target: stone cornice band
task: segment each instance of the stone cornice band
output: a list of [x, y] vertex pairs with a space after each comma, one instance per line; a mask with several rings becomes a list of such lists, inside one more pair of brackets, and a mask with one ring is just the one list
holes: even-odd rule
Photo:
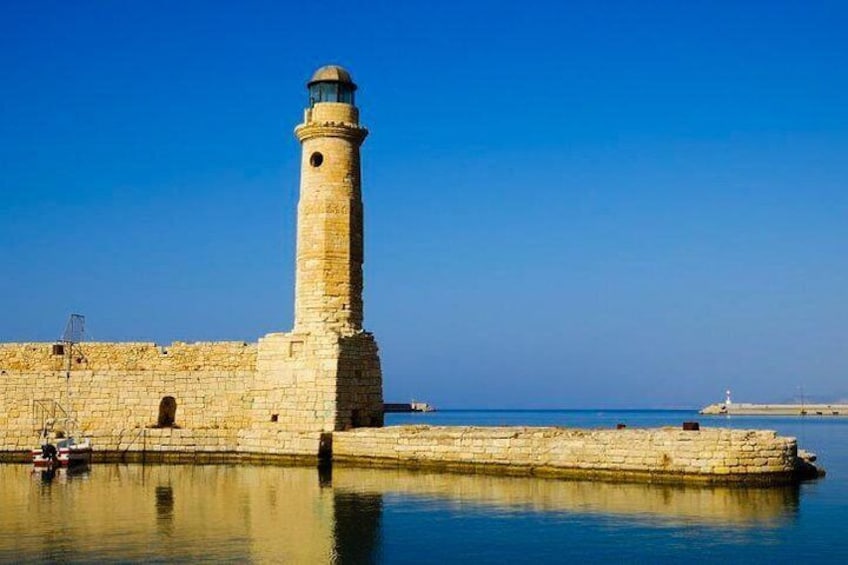
[[328, 122], [326, 123], [312, 123], [296, 127], [294, 133], [300, 142], [316, 137], [337, 137], [351, 140], [361, 144], [368, 134], [368, 129], [357, 125], [341, 123]]

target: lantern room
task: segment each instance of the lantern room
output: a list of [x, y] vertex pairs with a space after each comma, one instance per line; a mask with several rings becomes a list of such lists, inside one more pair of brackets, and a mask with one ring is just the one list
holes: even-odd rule
[[308, 88], [311, 108], [317, 103], [330, 102], [354, 105], [354, 93], [357, 87], [353, 82], [348, 71], [337, 65], [328, 65], [317, 70], [307, 84]]

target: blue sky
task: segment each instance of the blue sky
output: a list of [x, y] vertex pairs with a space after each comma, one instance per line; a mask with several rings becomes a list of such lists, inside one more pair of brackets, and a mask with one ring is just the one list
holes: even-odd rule
[[728, 386], [738, 401], [778, 401], [804, 394], [828, 400], [848, 398], [848, 109], [848, 5], [839, 2], [474, 2], [242, 2], [3, 3], [0, 9], [0, 242], [1, 341], [50, 341], [59, 336], [70, 311], [86, 314], [90, 338], [103, 341], [254, 340], [267, 332], [288, 330], [292, 324], [294, 219], [300, 147], [292, 134], [307, 101], [305, 82], [316, 67], [333, 62], [347, 66], [360, 86], [357, 101], [371, 134], [362, 149], [366, 218], [366, 325], [381, 343], [386, 399], [420, 398], [444, 407], [689, 407], [720, 399]]

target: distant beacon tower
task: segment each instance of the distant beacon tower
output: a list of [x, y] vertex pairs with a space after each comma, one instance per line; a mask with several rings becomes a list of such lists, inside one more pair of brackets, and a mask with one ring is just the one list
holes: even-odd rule
[[295, 128], [295, 134], [302, 145], [301, 182], [298, 209], [296, 256], [295, 320], [292, 332], [269, 334], [259, 340], [257, 359], [257, 395], [252, 404], [251, 420], [261, 429], [282, 429], [300, 432], [328, 432], [366, 426], [381, 426], [383, 421], [382, 375], [378, 348], [373, 335], [363, 330], [363, 212], [360, 177], [360, 146], [369, 132], [359, 125], [358, 109], [353, 105], [356, 87], [347, 71], [336, 65], [319, 68], [308, 83], [309, 103], [303, 122]]
[[361, 193], [360, 146], [369, 132], [359, 124], [359, 113], [354, 101], [356, 86], [346, 70], [338, 66], [330, 65], [318, 69], [308, 83], [309, 105], [304, 114], [304, 122], [295, 128], [295, 134], [302, 145], [301, 180], [298, 214], [294, 332], [334, 330], [341, 335], [353, 335], [362, 331], [363, 313], [363, 210]]

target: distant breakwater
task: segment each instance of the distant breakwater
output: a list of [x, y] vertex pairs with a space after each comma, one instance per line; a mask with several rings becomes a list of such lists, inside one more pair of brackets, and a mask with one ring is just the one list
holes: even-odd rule
[[756, 415], [765, 416], [769, 415], [782, 416], [848, 416], [848, 404], [767, 404], [745, 403], [717, 403], [705, 407], [699, 413], [706, 415]]

